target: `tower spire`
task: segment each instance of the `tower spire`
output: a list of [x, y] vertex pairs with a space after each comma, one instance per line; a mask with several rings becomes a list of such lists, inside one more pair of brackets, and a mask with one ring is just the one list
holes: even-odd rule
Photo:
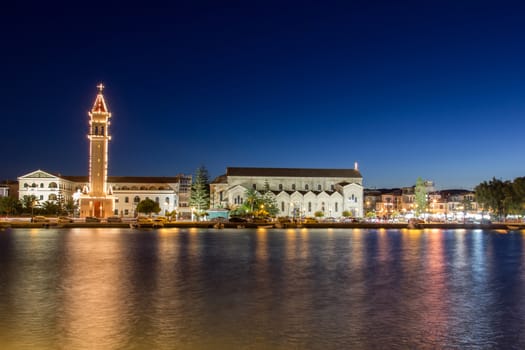
[[97, 85], [98, 91], [98, 93], [96, 98], [91, 112], [94, 113], [107, 113], [108, 109], [103, 95], [102, 92], [105, 87], [102, 82], [101, 84]]

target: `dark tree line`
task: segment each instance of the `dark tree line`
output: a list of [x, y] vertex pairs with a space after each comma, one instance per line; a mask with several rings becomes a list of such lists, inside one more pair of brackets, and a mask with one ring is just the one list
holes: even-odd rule
[[493, 212], [499, 219], [503, 219], [508, 215], [523, 215], [525, 212], [525, 177], [521, 177], [517, 178], [512, 181], [507, 180], [505, 181], [497, 179], [494, 176], [489, 182], [485, 181], [476, 186], [474, 190], [478, 204], [485, 210]]

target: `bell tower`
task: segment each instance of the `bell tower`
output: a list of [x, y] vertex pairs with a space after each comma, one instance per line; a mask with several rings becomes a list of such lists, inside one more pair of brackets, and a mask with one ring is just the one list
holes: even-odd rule
[[98, 92], [93, 106], [91, 110], [88, 114], [90, 118], [89, 123], [88, 137], [89, 141], [89, 185], [83, 189], [80, 199], [80, 213], [81, 217], [91, 216], [100, 217], [107, 217], [113, 215], [114, 201], [111, 191], [107, 183], [108, 161], [108, 146], [111, 139], [109, 132], [111, 114], [108, 109], [103, 94], [104, 86], [102, 83], [97, 86]]

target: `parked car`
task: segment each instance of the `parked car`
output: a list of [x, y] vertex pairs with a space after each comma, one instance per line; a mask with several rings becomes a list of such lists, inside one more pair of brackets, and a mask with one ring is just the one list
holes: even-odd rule
[[73, 219], [69, 217], [61, 216], [59, 216], [57, 220], [57, 222], [58, 224], [71, 223], [73, 222]]
[[46, 223], [49, 222], [49, 219], [44, 216], [36, 216], [32, 217], [31, 221], [34, 222], [38, 223], [38, 222], [42, 223], [42, 222]]
[[156, 218], [152, 220], [153, 222], [153, 227], [155, 228], [159, 228], [164, 226], [165, 220], [158, 218]]
[[153, 220], [151, 218], [147, 217], [138, 217], [137, 219], [137, 223], [142, 224], [153, 224]]
[[236, 223], [246, 223], [247, 221], [246, 219], [239, 217], [230, 217], [229, 220], [229, 222]]
[[96, 217], [86, 217], [85, 220], [85, 222], [100, 222], [100, 219]]
[[111, 216], [113, 217], [109, 217], [106, 219], [108, 223], [118, 223], [122, 222], [122, 221], [121, 217], [115, 216]]

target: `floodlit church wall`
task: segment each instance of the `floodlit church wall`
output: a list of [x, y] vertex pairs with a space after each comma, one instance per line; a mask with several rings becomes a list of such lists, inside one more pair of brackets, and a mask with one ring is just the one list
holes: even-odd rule
[[[259, 193], [263, 192], [267, 184], [274, 194], [279, 212], [276, 216], [290, 216], [297, 215], [309, 217], [314, 216], [316, 212], [321, 211], [325, 217], [342, 217], [343, 211], [347, 210], [351, 212], [353, 216], [359, 217], [363, 215], [362, 203], [363, 195], [362, 178], [320, 178], [304, 177], [300, 178], [282, 177], [257, 177], [229, 176], [228, 181], [228, 207], [233, 209], [241, 205], [246, 199], [246, 190], [255, 188]], [[212, 197], [216, 199], [218, 187], [212, 187]], [[347, 185], [339, 185], [342, 183]]]

